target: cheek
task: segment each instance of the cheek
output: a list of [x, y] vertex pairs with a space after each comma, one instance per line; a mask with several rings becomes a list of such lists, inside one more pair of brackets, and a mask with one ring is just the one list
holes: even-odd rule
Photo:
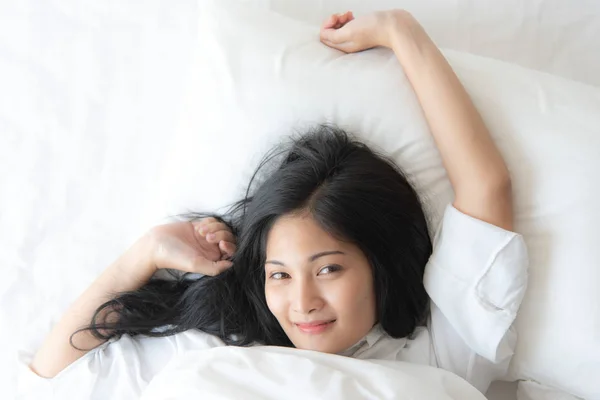
[[279, 320], [284, 313], [286, 308], [286, 301], [281, 291], [276, 288], [265, 286], [265, 294], [267, 305], [272, 314]]
[[369, 274], [358, 274], [345, 280], [336, 286], [335, 290], [328, 291], [327, 298], [328, 303], [337, 309], [338, 312], [350, 313], [355, 315], [359, 314], [364, 315], [365, 313], [374, 314], [374, 309], [375, 299], [372, 278]]

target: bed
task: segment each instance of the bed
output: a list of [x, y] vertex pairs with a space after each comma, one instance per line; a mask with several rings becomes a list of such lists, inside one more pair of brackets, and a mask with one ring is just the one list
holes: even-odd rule
[[[11, 2], [0, 4], [0, 77], [2, 90], [0, 108], [0, 252], [4, 264], [0, 290], [0, 357], [2, 398], [15, 397], [15, 349], [34, 351], [73, 299], [142, 232], [194, 203], [199, 191], [185, 191], [175, 200], [164, 195], [197, 176], [183, 172], [181, 179], [171, 180], [181, 164], [173, 161], [182, 119], [196, 62], [198, 16], [203, 10], [200, 1], [128, 1], [86, 2], [60, 0]], [[371, 2], [334, 0], [276, 1], [248, 1], [289, 18], [317, 26], [327, 14], [351, 9], [360, 14], [372, 9], [403, 7], [413, 12], [439, 45], [450, 51], [468, 53], [553, 75], [593, 96], [600, 86], [600, 3], [581, 0], [505, 1], [379, 0]], [[491, 388], [489, 398], [510, 399], [516, 396], [516, 383], [498, 383]], [[215, 206], [231, 196], [236, 189], [233, 185], [205, 204]], [[589, 182], [599, 179], [600, 171], [589, 171]], [[592, 304], [589, 312], [600, 316], [600, 310]], [[592, 324], [586, 328], [592, 333], [600, 329]], [[197, 168], [207, 168], [199, 158]]]

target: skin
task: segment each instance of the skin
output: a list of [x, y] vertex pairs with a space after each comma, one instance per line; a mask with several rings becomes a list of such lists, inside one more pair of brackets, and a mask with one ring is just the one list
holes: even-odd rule
[[[322, 229], [309, 214], [282, 216], [274, 225], [269, 234], [267, 241], [267, 256], [265, 266], [265, 293], [268, 307], [294, 345], [298, 348], [329, 353], [338, 353], [352, 346], [368, 333], [376, 321], [376, 301], [371, 266], [362, 251], [356, 246], [350, 243], [337, 240]], [[317, 321], [330, 322], [322, 332], [308, 332], [302, 329], [303, 324]]]
[[[388, 47], [394, 52], [417, 96], [455, 193], [454, 207], [466, 214], [505, 229], [512, 230], [513, 219], [511, 183], [509, 172], [483, 121], [464, 88], [439, 50], [411, 14], [403, 10], [388, 10], [355, 18], [351, 12], [333, 15], [321, 26], [320, 39], [326, 45], [347, 53], [358, 52], [377, 46]], [[69, 343], [69, 336], [81, 326], [87, 324], [96, 309], [107, 300], [107, 293], [135, 290], [145, 284], [157, 269], [170, 268], [216, 275], [231, 265], [223, 257], [235, 251], [232, 235], [226, 228], [208, 220], [215, 237], [209, 238], [207, 232], [196, 234], [197, 225], [182, 225], [154, 228], [139, 240], [110, 266], [103, 273], [72, 305], [46, 339], [30, 365], [32, 371], [43, 377], [52, 377], [86, 353], [72, 348]], [[301, 347], [336, 352], [359, 340], [375, 321], [368, 320], [367, 301], [363, 304], [335, 289], [336, 297], [328, 297], [321, 288], [341, 284], [343, 278], [325, 278], [316, 272], [316, 262], [309, 270], [306, 258], [316, 252], [330, 250], [306, 243], [306, 247], [284, 253], [270, 254], [286, 264], [291, 273], [289, 283], [268, 284], [270, 307], [294, 343], [299, 343]], [[337, 319], [331, 332], [344, 324], [350, 332], [335, 331], [345, 337], [343, 345], [335, 346], [327, 337], [306, 339], [295, 331], [292, 323], [301, 315], [305, 321], [311, 321], [313, 317]], [[78, 346], [90, 349], [104, 343], [84, 331], [74, 340]], [[350, 261], [340, 260], [348, 269], [341, 274], [358, 274], [359, 268]], [[359, 287], [354, 287], [348, 280], [346, 292], [368, 297]], [[301, 301], [292, 294], [299, 291], [310, 293], [299, 297], [313, 305], [298, 307]], [[350, 321], [347, 312], [352, 309], [361, 313], [355, 322]], [[372, 287], [372, 281], [368, 281], [362, 288]], [[284, 294], [286, 286], [294, 289]], [[328, 241], [329, 246], [342, 244]], [[359, 318], [365, 326], [359, 325]]]

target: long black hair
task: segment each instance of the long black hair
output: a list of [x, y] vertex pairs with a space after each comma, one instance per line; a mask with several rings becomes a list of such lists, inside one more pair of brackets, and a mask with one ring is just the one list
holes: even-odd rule
[[[224, 214], [214, 216], [229, 225], [237, 239], [237, 250], [232, 260], [233, 266], [219, 275], [191, 279], [185, 275], [173, 280], [153, 279], [138, 290], [117, 294], [97, 309], [87, 330], [99, 339], [106, 340], [126, 334], [133, 335], [166, 336], [191, 329], [197, 329], [219, 337], [227, 344], [243, 346], [258, 343], [269, 345], [293, 346], [267, 305], [264, 291], [265, 279], [264, 267], [267, 235], [277, 219], [292, 212], [307, 211], [325, 231], [337, 238], [357, 245], [367, 257], [373, 271], [377, 312], [376, 319], [391, 337], [404, 337], [411, 334], [417, 325], [424, 323], [428, 313], [429, 299], [423, 284], [424, 269], [432, 249], [426, 218], [419, 197], [403, 173], [395, 164], [336, 127], [321, 125], [311, 130], [292, 142], [285, 151], [272, 151], [263, 160], [250, 181], [245, 197]], [[208, 214], [190, 213], [185, 218], [194, 219]]]

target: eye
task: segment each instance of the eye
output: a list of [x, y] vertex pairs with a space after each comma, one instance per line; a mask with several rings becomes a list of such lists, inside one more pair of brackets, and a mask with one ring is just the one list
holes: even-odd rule
[[277, 280], [281, 280], [290, 278], [289, 274], [288, 274], [284, 272], [274, 272], [269, 275], [269, 278], [272, 279]]
[[332, 265], [328, 265], [324, 267], [319, 271], [318, 275], [325, 274], [330, 274], [341, 270], [343, 268], [339, 265], [333, 264]]

